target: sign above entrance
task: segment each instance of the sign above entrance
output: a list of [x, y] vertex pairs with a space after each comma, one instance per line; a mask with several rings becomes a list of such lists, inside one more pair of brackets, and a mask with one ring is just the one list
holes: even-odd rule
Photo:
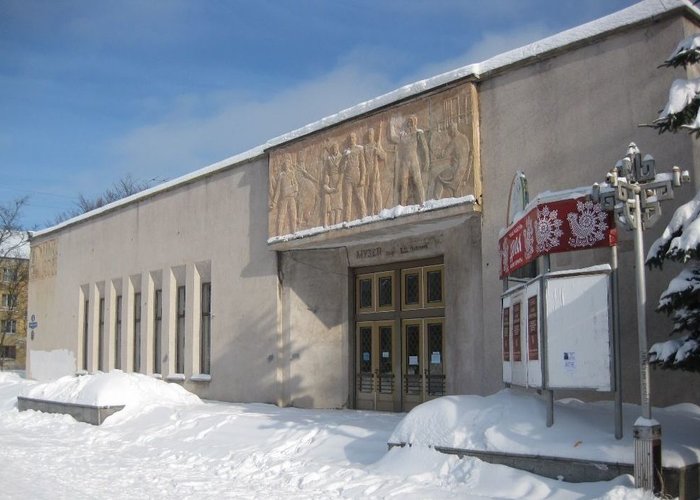
[[428, 200], [463, 199], [478, 200], [480, 193], [480, 173], [477, 93], [474, 84], [466, 83], [457, 87], [397, 105], [368, 117], [340, 125], [271, 151], [269, 159], [269, 238], [280, 237], [318, 228], [333, 228], [344, 223], [379, 215], [384, 210], [400, 206], [425, 205]]
[[594, 203], [587, 194], [578, 197], [538, 202], [510, 226], [499, 240], [499, 246], [501, 257], [501, 278], [535, 260], [541, 255], [616, 245], [616, 231], [612, 214], [604, 210], [599, 203]]

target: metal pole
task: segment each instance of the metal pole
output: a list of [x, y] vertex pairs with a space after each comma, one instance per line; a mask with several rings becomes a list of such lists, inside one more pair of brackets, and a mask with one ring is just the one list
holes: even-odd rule
[[649, 491], [659, 493], [661, 489], [661, 427], [659, 423], [652, 419], [651, 413], [649, 365], [645, 314], [646, 310], [646, 300], [643, 247], [643, 227], [639, 186], [635, 186], [635, 208], [634, 222], [635, 236], [634, 240], [637, 288], [637, 316], [639, 343], [640, 367], [640, 384], [642, 415], [635, 423], [633, 430], [635, 447], [635, 461], [634, 465], [635, 485]]
[[612, 270], [611, 275], [613, 327], [614, 372], [615, 394], [615, 413], [614, 417], [615, 431], [615, 438], [619, 440], [623, 438], [622, 388], [621, 384], [622, 376], [621, 349], [621, 332], [619, 308], [619, 283], [618, 254], [617, 245], [611, 246], [611, 266]]
[[648, 357], [648, 347], [646, 327], [646, 301], [645, 278], [643, 247], [643, 233], [640, 194], [637, 189], [635, 193], [635, 230], [634, 239], [635, 251], [637, 306], [637, 318], [640, 364], [640, 383], [642, 415], [645, 419], [651, 419], [650, 386], [649, 364]]
[[646, 284], [644, 278], [644, 240], [642, 223], [641, 204], [638, 190], [634, 195], [634, 210], [635, 214], [634, 237], [634, 259], [636, 268], [637, 288], [637, 333], [639, 337], [639, 379], [641, 395], [642, 411], [642, 418], [651, 419], [651, 399], [649, 395], [650, 390], [649, 367], [649, 359], [647, 341], [647, 322], [646, 315], [647, 299]]
[[554, 422], [554, 391], [550, 389], [545, 389], [546, 405], [546, 425], [548, 428], [553, 426]]
[[[546, 427], [552, 427], [554, 423], [554, 391], [546, 386], [545, 388], [546, 404]], [[551, 270], [551, 259], [549, 254], [545, 254], [541, 259], [539, 265], [540, 265], [539, 274], [543, 276]], [[544, 298], [544, 286], [545, 280], [543, 279], [540, 286], [542, 295]], [[543, 355], [542, 363], [547, 363], [547, 357]], [[541, 317], [543, 322], [546, 315], [542, 314]], [[542, 342], [547, 342], [544, 337]], [[545, 380], [547, 385], [549, 381]], [[546, 352], [546, 348], [542, 350]]]

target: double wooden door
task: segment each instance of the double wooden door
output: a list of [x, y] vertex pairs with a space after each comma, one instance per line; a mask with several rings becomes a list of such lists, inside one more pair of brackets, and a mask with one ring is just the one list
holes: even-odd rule
[[[446, 394], [443, 268], [440, 264], [373, 273], [359, 274], [356, 278], [356, 300], [357, 320], [355, 324], [356, 408], [389, 411], [406, 411], [427, 400]], [[401, 280], [400, 286], [396, 286], [399, 276]]]

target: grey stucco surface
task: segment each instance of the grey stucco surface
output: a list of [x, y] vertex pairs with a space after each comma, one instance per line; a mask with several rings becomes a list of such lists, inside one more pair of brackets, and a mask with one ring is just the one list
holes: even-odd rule
[[[676, 18], [646, 25], [633, 30], [614, 34], [600, 41], [486, 80], [479, 85], [482, 147], [482, 169], [484, 180], [482, 251], [484, 322], [484, 358], [495, 361], [484, 366], [488, 390], [495, 390], [500, 374], [500, 321], [498, 305], [502, 289], [499, 277], [498, 230], [505, 226], [508, 190], [516, 169], [525, 172], [531, 197], [538, 193], [590, 185], [604, 180], [606, 172], [626, 153], [627, 145], [633, 141], [645, 152], [656, 157], [658, 170], [667, 171], [675, 164], [692, 171], [696, 187], [700, 171], [697, 166], [695, 141], [685, 134], [658, 134], [652, 129], [636, 126], [653, 120], [666, 101], [669, 86], [674, 78], [683, 76], [682, 70], [656, 69], [676, 45], [693, 27], [691, 22]], [[620, 276], [622, 324], [623, 389], [625, 401], [639, 401], [638, 351], [636, 335], [633, 248], [630, 233], [620, 230]], [[698, 401], [699, 393], [687, 374], [653, 370], [652, 386], [662, 390], [655, 390], [653, 403], [662, 405], [681, 400]], [[583, 267], [609, 261], [608, 251], [600, 250], [552, 256], [552, 269]], [[663, 221], [645, 233], [646, 249], [660, 233], [675, 208], [694, 194], [694, 190], [686, 186], [675, 201], [663, 204]], [[672, 322], [654, 311], [651, 305], [647, 314], [650, 342], [667, 340]], [[672, 265], [662, 272], [655, 270], [647, 273], [648, 300], [653, 305], [673, 274]]]

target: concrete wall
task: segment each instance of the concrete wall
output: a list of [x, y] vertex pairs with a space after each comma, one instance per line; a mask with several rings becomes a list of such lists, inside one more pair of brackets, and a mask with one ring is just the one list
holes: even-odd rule
[[445, 234], [445, 252], [446, 328], [448, 343], [448, 349], [445, 354], [449, 373], [447, 389], [449, 394], [480, 394], [488, 384], [485, 377], [490, 373], [487, 369], [488, 361], [484, 356], [484, 327], [482, 311], [487, 304], [483, 303], [481, 291], [483, 284], [481, 263], [482, 259], [481, 246], [481, 217], [474, 217]]
[[[650, 153], [656, 158], [659, 171], [667, 171], [676, 164], [692, 171], [697, 186], [700, 171], [695, 163], [697, 143], [685, 134], [658, 134], [652, 129], [636, 126], [652, 121], [666, 102], [668, 89], [673, 79], [682, 76], [682, 70], [656, 69], [691, 28], [690, 22], [678, 18], [650, 24], [627, 32], [615, 34], [597, 42], [487, 79], [479, 85], [482, 147], [483, 199], [482, 269], [484, 278], [484, 359], [493, 361], [484, 365], [484, 393], [500, 389], [500, 322], [498, 305], [502, 287], [499, 277], [498, 230], [506, 224], [507, 195], [515, 170], [525, 171], [531, 197], [540, 192], [590, 185], [605, 179], [605, 174], [626, 152], [627, 145], [634, 140], [644, 153]], [[638, 401], [639, 393], [632, 238], [630, 233], [621, 232], [620, 255], [623, 325], [624, 396], [627, 401]], [[662, 405], [683, 400], [697, 401], [700, 393], [686, 374], [656, 370], [652, 374], [653, 403]], [[581, 267], [609, 261], [607, 251], [585, 251], [551, 258], [554, 269]], [[677, 200], [663, 204], [663, 220], [645, 234], [647, 248], [660, 233], [677, 205], [695, 194], [693, 189], [685, 186]], [[650, 306], [647, 317], [651, 342], [666, 340], [672, 324]], [[673, 275], [670, 270], [648, 272], [648, 297], [652, 305]]]
[[[277, 356], [276, 333], [276, 302], [277, 280], [275, 256], [266, 246], [267, 188], [267, 164], [260, 158], [93, 218], [37, 239], [34, 246], [55, 238], [58, 256], [55, 276], [30, 281], [29, 312], [36, 315], [40, 326], [34, 340], [29, 342], [29, 350], [46, 351], [61, 348], [74, 350], [79, 367], [82, 359], [82, 305], [86, 296], [90, 298], [90, 334], [88, 371], [97, 369], [97, 296], [106, 298], [106, 336], [110, 338], [108, 356], [103, 360], [105, 370], [114, 366], [114, 312], [116, 295], [123, 295], [123, 331], [133, 323], [133, 291], [141, 291], [142, 301], [142, 373], [153, 373], [153, 290], [163, 288], [163, 332], [168, 340], [163, 347], [163, 377], [174, 373], [175, 292], [178, 285], [187, 285], [187, 311], [197, 310], [201, 283], [209, 279], [212, 284], [212, 365], [210, 382], [191, 382], [189, 377], [199, 372], [199, 318], [197, 314], [188, 314], [185, 355], [185, 385], [203, 397], [237, 401], [277, 401], [276, 372], [269, 367]], [[122, 367], [131, 371], [133, 357], [125, 339], [122, 351]]]
[[307, 408], [339, 408], [349, 406], [349, 379], [348, 296], [348, 268], [346, 251], [342, 249], [293, 251], [281, 253], [281, 303], [280, 380], [283, 393], [281, 404]]

